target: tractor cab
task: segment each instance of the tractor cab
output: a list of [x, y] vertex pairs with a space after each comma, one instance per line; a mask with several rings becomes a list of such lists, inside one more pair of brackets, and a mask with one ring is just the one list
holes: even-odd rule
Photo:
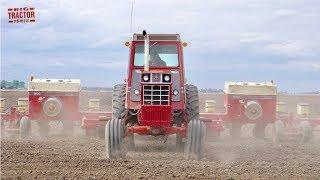
[[134, 34], [131, 43], [127, 43], [130, 48], [129, 70], [128, 75], [127, 92], [129, 93], [126, 97], [126, 105], [128, 110], [132, 112], [137, 112], [138, 118], [139, 125], [160, 126], [172, 126], [174, 123], [174, 114], [182, 114], [184, 107], [185, 109], [184, 89], [185, 85], [184, 78], [183, 57], [182, 50], [186, 44], [181, 42], [179, 34], [147, 34], [145, 31], [141, 34]]

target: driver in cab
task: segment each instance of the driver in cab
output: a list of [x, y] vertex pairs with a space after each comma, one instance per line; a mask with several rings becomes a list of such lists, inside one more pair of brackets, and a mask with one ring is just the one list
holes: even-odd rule
[[150, 56], [150, 66], [154, 66], [163, 67], [167, 66], [165, 61], [163, 61], [157, 52], [153, 52], [155, 53], [151, 53]]

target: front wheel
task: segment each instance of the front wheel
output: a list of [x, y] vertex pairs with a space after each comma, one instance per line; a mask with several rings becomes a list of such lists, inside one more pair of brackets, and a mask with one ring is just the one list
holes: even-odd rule
[[105, 146], [106, 158], [109, 159], [114, 159], [125, 156], [124, 155], [123, 148], [122, 149], [123, 139], [123, 133], [124, 135], [123, 128], [121, 122], [121, 120], [117, 119], [113, 119], [109, 121], [108, 121], [105, 127]]
[[200, 160], [202, 158], [203, 154], [204, 139], [205, 133], [205, 126], [203, 122], [199, 120], [193, 120], [189, 122], [187, 132], [187, 141], [185, 147], [185, 157], [186, 159], [195, 158], [196, 160]]

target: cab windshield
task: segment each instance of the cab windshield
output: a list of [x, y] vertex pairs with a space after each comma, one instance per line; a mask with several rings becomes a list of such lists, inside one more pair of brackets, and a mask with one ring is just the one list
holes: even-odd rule
[[[178, 50], [176, 45], [162, 45], [156, 43], [158, 42], [150, 42], [149, 55], [150, 53], [150, 61], [149, 63], [150, 67], [174, 67], [178, 66]], [[144, 46], [145, 45], [141, 44], [140, 45], [136, 45], [135, 49], [134, 62], [134, 66], [144, 66]]]

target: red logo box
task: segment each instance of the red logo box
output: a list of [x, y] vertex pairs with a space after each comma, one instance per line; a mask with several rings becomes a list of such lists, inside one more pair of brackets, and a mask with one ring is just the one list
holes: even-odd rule
[[9, 23], [26, 23], [35, 22], [35, 8], [33, 7], [25, 7], [21, 8], [8, 8], [8, 15]]

